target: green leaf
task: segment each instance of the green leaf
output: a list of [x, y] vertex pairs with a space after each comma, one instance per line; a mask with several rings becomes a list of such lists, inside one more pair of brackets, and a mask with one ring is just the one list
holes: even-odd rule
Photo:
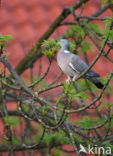
[[[111, 81], [107, 86], [106, 91], [107, 89], [108, 94], [111, 95], [113, 94], [112, 92], [112, 88]], [[108, 79], [108, 77], [112, 74], [106, 74], [108, 75], [104, 78], [99, 78], [104, 85]]]
[[75, 32], [71, 29], [67, 31], [69, 32], [66, 33], [66, 37], [72, 37], [74, 33]]
[[113, 22], [113, 18], [111, 17], [106, 17], [106, 20], [104, 20], [105, 27], [108, 28], [109, 27], [111, 22]]
[[78, 40], [78, 38], [81, 39], [84, 37], [85, 33], [82, 27], [77, 23], [78, 24], [73, 25], [75, 26], [70, 26], [70, 28], [66, 34], [66, 37], [73, 37], [74, 34]]
[[75, 42], [71, 42], [70, 40], [70, 51], [74, 53], [76, 49], [76, 43]]
[[25, 103], [22, 105], [22, 107], [24, 111], [25, 112], [29, 112], [29, 108], [30, 109], [28, 105]]
[[9, 35], [4, 35], [4, 37], [1, 33], [0, 35], [0, 42], [6, 41], [7, 42], [11, 40], [12, 38], [13, 40], [13, 36]]
[[53, 38], [50, 38], [49, 41], [45, 40], [44, 41], [42, 44], [42, 46], [45, 46], [46, 47], [43, 52], [48, 58], [54, 57], [53, 56], [54, 54], [60, 47], [57, 43]]
[[94, 118], [89, 117], [85, 117], [85, 118], [76, 122], [76, 124], [78, 124], [83, 127], [85, 128], [86, 126], [86, 128], [95, 126], [96, 123], [96, 125], [99, 124], [103, 124], [101, 123], [105, 122], [106, 118], [102, 119]]
[[55, 133], [50, 133], [48, 136], [47, 132], [44, 137], [44, 141], [48, 143], [49, 145], [50, 141], [54, 140], [58, 140], [61, 141], [61, 144], [70, 144], [70, 139], [66, 136], [65, 132], [64, 132], [61, 130], [60, 129], [58, 133], [54, 132]]
[[81, 44], [81, 48], [80, 51], [84, 53], [88, 51], [92, 51], [92, 47], [93, 47], [91, 43], [85, 40], [83, 40]]
[[65, 94], [69, 93], [69, 84], [65, 82], [64, 83], [64, 92]]
[[88, 95], [86, 95], [84, 91], [80, 91], [79, 93], [75, 94], [75, 97], [81, 97], [85, 99], [86, 101], [88, 99]]
[[46, 113], [46, 108], [45, 104], [42, 108], [42, 115], [45, 115]]
[[79, 137], [76, 135], [74, 137], [76, 141], [80, 142], [81, 143], [84, 141]]
[[65, 98], [65, 96], [64, 92], [63, 95], [62, 93], [58, 99], [57, 99], [56, 103], [57, 105], [64, 96]]
[[13, 36], [9, 35], [4, 35], [3, 38], [7, 41], [8, 41], [14, 38]]
[[101, 32], [100, 26], [98, 24], [92, 23], [87, 23], [89, 24], [84, 23], [93, 31], [98, 34]]
[[108, 0], [102, 0], [101, 8], [102, 7], [104, 7], [108, 2]]
[[0, 51], [1, 55], [4, 51], [4, 49], [6, 42], [9, 42], [12, 38], [13, 40], [13, 36], [9, 35], [4, 35], [4, 37], [1, 33], [0, 35], [0, 49], [1, 53]]
[[57, 156], [61, 156], [61, 152], [63, 152], [59, 149], [56, 149], [54, 155]]
[[19, 141], [15, 138], [13, 136], [12, 141], [14, 145], [18, 145], [19, 143]]
[[76, 34], [77, 38], [81, 38], [82, 39], [84, 37], [85, 33], [82, 27], [78, 24], [77, 24], [73, 27], [72, 28], [72, 29], [75, 33], [76, 31]]
[[107, 109], [109, 113], [110, 112], [113, 105], [113, 103], [111, 103], [107, 101], [104, 101], [103, 99], [103, 105], [104, 103]]
[[51, 58], [53, 56], [54, 50], [53, 52], [50, 48], [49, 50], [46, 49], [42, 52], [49, 58]]
[[43, 41], [42, 46], [47, 46], [52, 47], [56, 45], [56, 41], [52, 38], [51, 37], [48, 41], [46, 40]]
[[[39, 84], [40, 86], [44, 88], [48, 86], [47, 81], [46, 83], [45, 79], [44, 79], [40, 81]], [[38, 85], [38, 87], [39, 87], [39, 86]]]
[[19, 121], [17, 117], [5, 117], [4, 120], [6, 124], [11, 125], [16, 127], [19, 123]]
[[113, 30], [110, 30], [108, 29], [104, 31], [103, 37], [105, 38], [109, 37], [108, 38], [112, 43], [113, 39]]

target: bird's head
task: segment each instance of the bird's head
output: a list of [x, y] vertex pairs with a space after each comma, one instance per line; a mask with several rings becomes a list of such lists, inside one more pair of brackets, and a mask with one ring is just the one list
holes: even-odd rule
[[64, 48], [69, 49], [69, 41], [65, 39], [61, 39], [57, 44], [61, 46], [61, 48]]

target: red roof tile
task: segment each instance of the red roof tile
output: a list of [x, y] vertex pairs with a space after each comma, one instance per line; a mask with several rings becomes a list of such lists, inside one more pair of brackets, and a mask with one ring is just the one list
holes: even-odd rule
[[14, 9], [16, 10], [16, 7], [21, 5], [21, 0], [17, 0], [9, 1], [11, 0], [7, 0], [4, 2], [4, 6], [8, 7], [6, 8], [11, 10]]
[[6, 25], [0, 27], [0, 33], [2, 33], [4, 35], [9, 34], [14, 36], [15, 37], [16, 36], [16, 32], [13, 24], [9, 23], [11, 24], [6, 23], [8, 24], [4, 24]]
[[38, 5], [38, 0], [32, 0], [32, 2], [29, 0], [23, 0], [21, 1], [25, 8], [27, 7], [28, 8], [33, 8]]
[[10, 16], [8, 10], [2, 8], [0, 11], [0, 18], [1, 16], [0, 21], [0, 27], [5, 26], [3, 25], [7, 24], [11, 22], [10, 20]]
[[[36, 6], [35, 7], [29, 10], [29, 16], [31, 23], [32, 21], [35, 26], [35, 24], [38, 25], [39, 24], [40, 26], [43, 22], [44, 21], [48, 18], [45, 16], [45, 13], [42, 7]], [[41, 22], [42, 22], [42, 23], [41, 24]], [[42, 26], [43, 26], [43, 25], [42, 24]]]
[[22, 25], [18, 28], [18, 35], [16, 36], [18, 36], [20, 41], [23, 42], [28, 42], [30, 39], [32, 41], [33, 38], [36, 37], [36, 33], [32, 27], [32, 25], [30, 25], [27, 23], [26, 23]]
[[[58, 6], [55, 5], [51, 7], [49, 11], [50, 17], [51, 17], [53, 21], [61, 12], [61, 8]], [[52, 15], [53, 15], [55, 16], [50, 16]]]
[[17, 26], [26, 22], [27, 20], [28, 22], [29, 17], [24, 7], [23, 6], [19, 6], [17, 7], [16, 8], [16, 9], [10, 11], [11, 17], [12, 17], [12, 21], [15, 25], [16, 23], [16, 27]]
[[8, 57], [11, 64], [12, 65], [14, 66], [12, 67], [16, 67], [16, 65], [20, 62], [18, 61], [22, 61], [21, 60], [24, 56], [25, 55], [24, 52], [24, 48], [22, 48], [21, 44], [17, 42], [15, 42], [15, 43], [10, 45], [7, 49], [7, 52], [10, 52], [10, 55]]
[[59, 0], [58, 3], [60, 3], [62, 7], [65, 7], [70, 6], [76, 3], [77, 1], [78, 0], [72, 1], [74, 0], [61, 0], [63, 1]]

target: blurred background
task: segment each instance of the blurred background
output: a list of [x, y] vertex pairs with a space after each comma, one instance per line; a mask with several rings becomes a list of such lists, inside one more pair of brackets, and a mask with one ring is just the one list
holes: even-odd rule
[[[74, 3], [78, 1], [79, 0], [12, 0], [14, 1], [6, 0], [1, 0], [0, 11], [0, 33], [4, 35], [11, 35], [15, 38], [9, 43], [7, 43], [5, 50], [6, 54], [8, 52], [10, 53], [8, 57], [8, 59], [11, 65], [12, 65], [14, 69], [25, 56], [32, 47], [40, 38], [45, 32], [51, 24], [57, 17], [62, 11], [64, 7], [73, 5]], [[93, 68], [99, 75], [104, 78], [105, 76], [113, 70], [113, 64], [107, 59], [105, 57], [101, 56], [101, 57], [97, 62]], [[96, 12], [100, 7], [101, 9], [102, 0], [90, 0], [84, 5], [86, 5], [83, 10], [82, 15], [86, 16], [90, 16]], [[42, 75], [46, 70], [48, 66], [48, 60], [46, 56], [41, 57], [43, 58], [37, 60], [34, 64], [32, 70], [32, 72], [33, 76], [37, 76], [41, 72]], [[51, 83], [58, 75], [61, 72], [56, 62], [54, 61], [53, 61], [51, 66], [50, 71], [45, 79], [49, 83]], [[50, 37], [54, 38], [55, 39], [64, 34], [69, 27], [64, 25], [59, 27], [58, 27]], [[93, 52], [87, 51], [89, 62], [90, 64], [92, 61], [99, 52], [99, 50], [95, 47], [94, 46]], [[108, 9], [98, 17], [105, 17], [107, 16], [112, 17], [112, 10]], [[21, 76], [27, 79], [30, 79], [31, 71], [30, 69], [27, 69]], [[69, 22], [73, 21], [73, 17], [74, 16], [70, 15], [65, 19], [65, 22]], [[12, 103], [8, 105], [8, 109], [12, 110], [16, 107], [15, 103]], [[99, 24], [102, 30], [103, 30], [104, 26], [102, 22], [93, 20], [94, 24], [95, 22]], [[72, 116], [74, 121], [80, 116], [77, 114], [73, 114]], [[3, 138], [3, 127], [1, 123], [0, 137], [2, 136]], [[24, 127], [24, 123], [22, 126], [18, 128], [18, 134], [22, 132], [22, 127]], [[62, 82], [67, 78], [64, 74], [62, 78], [60, 78], [60, 82]], [[81, 9], [77, 9], [75, 14], [79, 15], [81, 11]], [[84, 55], [80, 53], [81, 58], [84, 59]], [[110, 53], [110, 56], [113, 60], [113, 54]], [[39, 68], [40, 64], [41, 62], [41, 68]], [[113, 99], [109, 99], [112, 101]], [[46, 95], [47, 97], [47, 92]], [[18, 154], [19, 156], [19, 151]]]

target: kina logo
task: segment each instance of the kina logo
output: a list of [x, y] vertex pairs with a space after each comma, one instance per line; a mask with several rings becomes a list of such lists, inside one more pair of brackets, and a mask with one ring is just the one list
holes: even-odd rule
[[87, 153], [87, 152], [85, 148], [82, 144], [80, 144], [80, 148], [79, 153], [82, 152]]
[[103, 147], [97, 147], [99, 146], [95, 145], [93, 147], [89, 144], [87, 148], [87, 151], [86, 149], [81, 143], [79, 147], [80, 147], [79, 153], [82, 152], [88, 154], [95, 154], [93, 155], [98, 154], [99, 155], [104, 154], [109, 155], [107, 154], [112, 154], [111, 147], [105, 147], [101, 146]]

